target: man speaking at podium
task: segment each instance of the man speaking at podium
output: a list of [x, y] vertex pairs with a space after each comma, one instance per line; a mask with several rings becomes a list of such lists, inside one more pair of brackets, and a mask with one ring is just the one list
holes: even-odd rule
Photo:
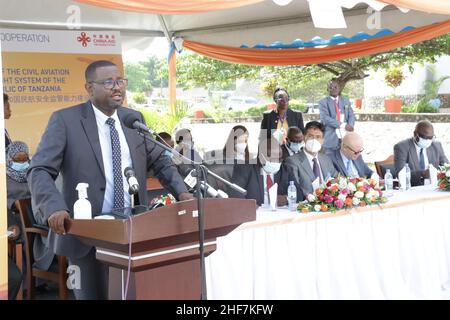
[[[131, 202], [127, 182], [123, 175], [125, 167], [132, 167], [141, 187], [138, 194], [140, 204], [147, 205], [146, 180], [147, 172], [152, 169], [163, 185], [180, 200], [187, 200], [192, 198], [176, 168], [162, 148], [140, 136], [137, 131], [124, 126], [123, 119], [128, 113], [135, 113], [139, 119], [143, 119], [142, 114], [122, 106], [125, 95], [127, 82], [118, 67], [110, 61], [97, 61], [90, 64], [85, 71], [86, 82], [85, 87], [91, 98], [88, 102], [54, 112], [42, 137], [36, 153], [33, 157], [28, 172], [28, 181], [32, 195], [33, 212], [37, 223], [48, 224], [50, 228], [48, 239], [49, 248], [59, 255], [67, 256], [70, 264], [80, 267], [81, 288], [73, 290], [77, 299], [106, 299], [108, 295], [108, 268], [95, 259], [95, 249], [82, 243], [72, 236], [65, 234], [64, 221], [73, 217], [73, 205], [77, 198], [76, 185], [81, 182], [89, 183], [88, 200], [92, 203], [92, 214], [107, 213], [120, 208], [129, 207]], [[60, 172], [63, 179], [62, 195], [57, 189], [54, 181]]]

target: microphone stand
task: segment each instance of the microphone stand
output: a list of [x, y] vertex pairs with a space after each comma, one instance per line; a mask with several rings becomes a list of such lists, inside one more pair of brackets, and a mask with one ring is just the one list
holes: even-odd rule
[[246, 190], [224, 179], [213, 172], [208, 170], [204, 165], [186, 157], [175, 150], [157, 141], [147, 132], [143, 130], [137, 129], [139, 134], [145, 138], [145, 139], [154, 143], [166, 150], [184, 159], [194, 166], [195, 170], [195, 175], [197, 179], [196, 185], [197, 197], [198, 215], [199, 237], [200, 270], [201, 292], [200, 300], [206, 300], [206, 280], [205, 267], [204, 244], [204, 197], [201, 188], [202, 181], [205, 185], [205, 193], [207, 189], [206, 184], [208, 172], [215, 178], [223, 182], [235, 190], [246, 195]]

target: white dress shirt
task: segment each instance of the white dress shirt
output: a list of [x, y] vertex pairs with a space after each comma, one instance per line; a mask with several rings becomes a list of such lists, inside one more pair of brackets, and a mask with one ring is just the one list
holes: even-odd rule
[[[427, 170], [429, 166], [429, 162], [427, 154], [427, 149], [425, 148], [423, 148], [423, 152], [425, 168], [424, 170]], [[420, 152], [421, 148], [415, 143], [414, 143], [416, 150], [419, 163], [419, 167], [420, 165]], [[420, 168], [419, 168], [420, 170], [422, 169]]]
[[305, 155], [306, 155], [308, 160], [311, 167], [311, 170], [314, 172], [313, 168], [314, 164], [313, 159], [316, 158], [317, 158], [317, 162], [319, 167], [320, 176], [320, 180], [324, 182], [323, 175], [321, 168], [320, 162], [317, 154], [315, 157], [313, 156], [309, 153], [305, 151]]
[[[359, 174], [357, 169], [352, 160], [347, 158], [342, 152], [341, 150], [340, 152], [341, 156], [346, 170], [348, 175], [348, 177], [359, 177]], [[350, 160], [350, 167], [348, 170], [348, 163]]]
[[[110, 130], [110, 126], [106, 122], [109, 117], [107, 116], [93, 105], [92, 104], [96, 120], [100, 142], [106, 182], [105, 194], [102, 209], [102, 213], [107, 213], [112, 212], [114, 200], [114, 190], [112, 152]], [[124, 202], [125, 207], [130, 207], [131, 198], [128, 192], [129, 187], [123, 172], [126, 167], [132, 167], [132, 161], [127, 141], [125, 136], [119, 119], [117, 115], [117, 111], [110, 117], [115, 120], [115, 124], [114, 124], [119, 136], [121, 151], [121, 170], [123, 178]]]

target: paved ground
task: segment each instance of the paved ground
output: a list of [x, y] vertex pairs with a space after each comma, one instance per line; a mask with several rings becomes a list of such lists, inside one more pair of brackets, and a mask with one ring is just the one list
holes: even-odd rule
[[[393, 146], [399, 141], [406, 138], [411, 137], [416, 123], [364, 122], [357, 122], [355, 128], [356, 131], [363, 136], [365, 143], [363, 156], [366, 162], [372, 163], [375, 161], [383, 160], [393, 153]], [[219, 124], [188, 124], [183, 126], [192, 130], [194, 140], [197, 148], [201, 151], [205, 151], [223, 148], [226, 139], [231, 128], [238, 123], [223, 123]], [[447, 157], [450, 157], [450, 123], [436, 123], [434, 127], [437, 140], [441, 142]], [[249, 130], [250, 134], [249, 140], [251, 152], [256, 152], [257, 148], [257, 140], [260, 124], [258, 123], [245, 122], [239, 124], [243, 125]]]

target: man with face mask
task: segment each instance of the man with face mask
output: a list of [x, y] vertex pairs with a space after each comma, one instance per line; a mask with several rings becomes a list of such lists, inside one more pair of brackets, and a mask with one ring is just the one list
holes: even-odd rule
[[282, 147], [282, 153], [283, 151], [282, 157], [283, 161], [288, 157], [293, 155], [299, 152], [303, 149], [304, 145], [304, 138], [302, 130], [297, 127], [290, 127], [288, 130], [287, 135], [287, 139], [286, 143]]
[[319, 121], [309, 121], [305, 127], [305, 146], [303, 150], [296, 154], [287, 158], [282, 164], [281, 183], [282, 187], [281, 194], [287, 194], [287, 189], [290, 181], [294, 181], [297, 191], [297, 201], [303, 200], [306, 195], [313, 192], [313, 181], [325, 182], [328, 178], [337, 176], [337, 172], [334, 167], [332, 162], [326, 154], [320, 153], [324, 139], [324, 127]]
[[348, 177], [370, 177], [374, 173], [367, 165], [364, 161], [362, 157], [363, 147], [363, 141], [360, 135], [354, 132], [350, 132], [345, 135], [342, 141], [340, 150], [336, 150], [332, 153], [329, 156], [333, 163], [336, 170], [341, 174]]
[[231, 181], [236, 184], [247, 190], [246, 196], [243, 195], [233, 190], [229, 190], [229, 197], [234, 198], [244, 198], [256, 200], [257, 205], [260, 206], [264, 204], [264, 196], [273, 185], [280, 182], [281, 150], [279, 143], [274, 138], [269, 138], [261, 137], [258, 148], [257, 164], [235, 164]]
[[336, 80], [331, 80], [328, 84], [328, 90], [329, 96], [319, 101], [320, 119], [325, 127], [324, 147], [324, 151], [328, 154], [340, 149], [341, 142], [345, 133], [354, 131], [355, 119], [354, 113], [348, 98], [341, 96], [341, 88], [339, 84]]
[[277, 88], [273, 95], [273, 99], [276, 104], [276, 109], [264, 113], [262, 118], [260, 136], [264, 135], [268, 138], [272, 136], [281, 144], [285, 144], [287, 133], [289, 127], [295, 126], [303, 130], [304, 128], [302, 113], [289, 108], [289, 102], [290, 98], [286, 89], [281, 88]]
[[424, 179], [430, 179], [429, 165], [431, 164], [436, 168], [448, 162], [448, 160], [444, 153], [442, 146], [440, 142], [435, 141], [434, 129], [431, 123], [427, 120], [423, 120], [418, 122], [413, 133], [413, 137], [402, 141], [398, 143], [394, 146], [394, 159], [396, 175], [408, 162], [411, 172], [411, 186], [424, 185]]

